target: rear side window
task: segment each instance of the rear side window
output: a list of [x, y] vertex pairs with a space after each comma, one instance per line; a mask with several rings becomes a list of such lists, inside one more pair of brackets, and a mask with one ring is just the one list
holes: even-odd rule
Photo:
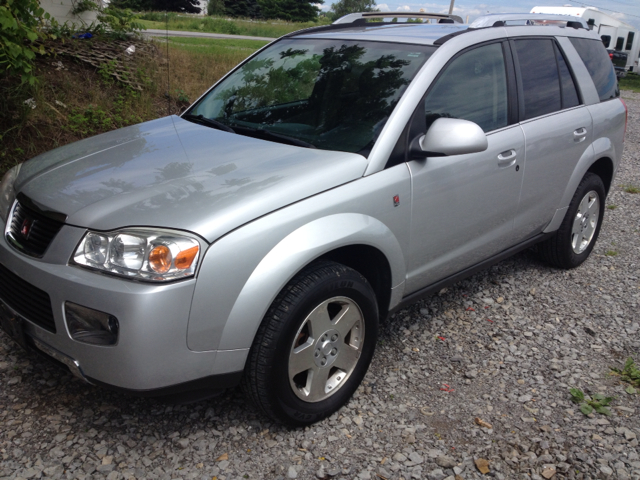
[[616, 44], [615, 49], [616, 50], [620, 51], [623, 50], [624, 44], [624, 37], [618, 37], [617, 40]]
[[569, 38], [584, 63], [594, 83], [601, 101], [605, 101], [614, 98], [619, 97], [619, 91], [617, 81], [612, 62], [601, 42], [594, 40], [579, 38]]
[[633, 45], [634, 36], [634, 32], [629, 32], [626, 45], [625, 50], [631, 50]]
[[520, 69], [524, 101], [524, 114], [521, 119], [526, 120], [557, 111], [562, 109], [562, 100], [556, 54], [552, 40], [548, 39], [522, 39], [514, 42]]
[[602, 34], [601, 39], [605, 48], [609, 48], [611, 40], [611, 36], [607, 35], [603, 35]]

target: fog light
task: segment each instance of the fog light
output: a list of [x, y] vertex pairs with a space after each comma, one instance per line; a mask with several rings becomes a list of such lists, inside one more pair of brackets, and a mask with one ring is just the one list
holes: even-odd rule
[[119, 325], [117, 318], [112, 315], [85, 307], [69, 302], [65, 302], [65, 314], [68, 331], [73, 339], [80, 342], [97, 345], [116, 345], [118, 338]]

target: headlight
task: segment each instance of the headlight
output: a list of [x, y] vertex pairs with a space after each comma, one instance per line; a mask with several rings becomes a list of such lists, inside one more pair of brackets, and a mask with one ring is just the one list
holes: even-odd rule
[[6, 172], [0, 184], [0, 217], [6, 223], [9, 211], [15, 199], [16, 193], [14, 189], [14, 184], [22, 165], [20, 164]]
[[200, 244], [196, 239], [169, 231], [152, 230], [142, 229], [127, 229], [114, 232], [103, 233], [90, 231], [86, 233], [76, 250], [71, 262], [81, 266], [131, 278], [150, 281], [161, 282], [192, 276], [195, 272], [199, 256]]

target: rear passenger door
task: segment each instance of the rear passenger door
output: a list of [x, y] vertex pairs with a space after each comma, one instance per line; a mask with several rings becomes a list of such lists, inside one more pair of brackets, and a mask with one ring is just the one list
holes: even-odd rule
[[516, 243], [541, 232], [551, 220], [558, 209], [567, 184], [580, 158], [590, 146], [593, 137], [591, 116], [587, 108], [581, 103], [572, 72], [559, 46], [553, 38], [521, 38], [511, 40], [518, 83], [520, 124], [525, 135], [525, 154], [522, 191], [514, 226], [514, 242]]

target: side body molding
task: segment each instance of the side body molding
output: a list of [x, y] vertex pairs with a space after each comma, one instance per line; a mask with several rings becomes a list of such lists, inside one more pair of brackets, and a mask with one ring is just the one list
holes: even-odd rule
[[399, 243], [390, 230], [379, 220], [362, 214], [346, 213], [333, 215], [316, 220], [294, 231], [280, 242], [260, 263], [254, 271], [242, 290], [235, 303], [222, 333], [219, 349], [233, 349], [249, 347], [260, 323], [270, 305], [283, 287], [300, 269], [325, 253], [343, 246], [359, 244], [369, 245], [381, 251], [387, 258], [391, 267], [392, 287], [404, 282], [405, 273], [404, 260]]

